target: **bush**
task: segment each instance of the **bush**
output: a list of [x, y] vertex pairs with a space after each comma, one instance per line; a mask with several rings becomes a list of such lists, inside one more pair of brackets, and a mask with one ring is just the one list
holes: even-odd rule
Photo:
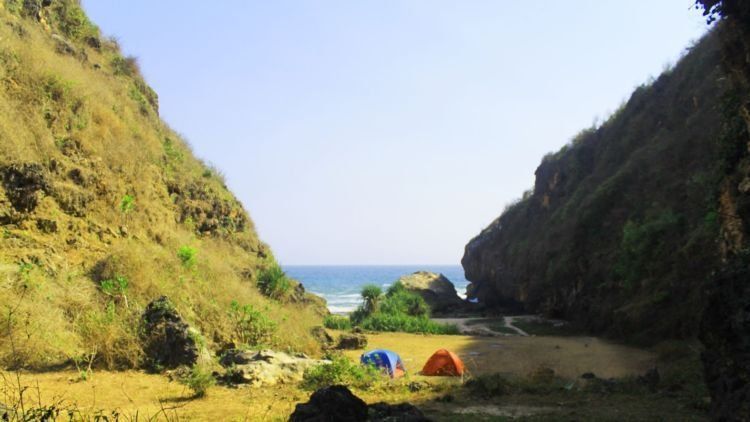
[[331, 363], [322, 364], [309, 368], [305, 371], [303, 376], [302, 387], [308, 390], [315, 390], [333, 385], [344, 385], [361, 389], [367, 389], [373, 386], [381, 377], [381, 372], [373, 366], [369, 365], [360, 365], [352, 363], [348, 358], [340, 355], [332, 356]]
[[273, 342], [277, 324], [261, 312], [257, 310], [251, 305], [241, 305], [236, 301], [232, 301], [230, 308], [229, 315], [234, 324], [234, 333], [238, 341], [249, 346], [269, 345]]
[[377, 331], [437, 334], [460, 334], [457, 326], [453, 324], [443, 324], [435, 322], [425, 317], [415, 317], [404, 314], [388, 314], [380, 312], [372, 315], [368, 317], [361, 323], [361, 327], [368, 330]]
[[262, 293], [267, 296], [276, 299], [281, 299], [285, 297], [291, 288], [291, 282], [278, 264], [273, 264], [272, 266], [260, 272], [258, 278], [258, 286]]
[[349, 317], [338, 315], [327, 315], [324, 319], [323, 324], [326, 328], [330, 329], [343, 330], [349, 330], [353, 327]]
[[206, 396], [208, 389], [214, 385], [215, 385], [215, 380], [210, 370], [201, 365], [194, 365], [189, 374], [184, 378], [181, 381], [193, 391], [195, 397], [202, 397]]
[[134, 210], [135, 206], [135, 199], [132, 195], [127, 194], [125, 195], [124, 195], [120, 203], [120, 211], [124, 214], [128, 214]]
[[194, 267], [197, 261], [196, 256], [198, 251], [194, 248], [189, 246], [183, 246], [178, 249], [177, 255], [180, 260], [182, 264], [185, 268], [190, 268]]
[[350, 317], [351, 323], [372, 331], [382, 331], [437, 334], [459, 334], [457, 326], [437, 323], [429, 319], [429, 308], [422, 297], [405, 289], [401, 283], [396, 283], [388, 289], [384, 298], [378, 286], [365, 286], [362, 292], [363, 304], [354, 311]]

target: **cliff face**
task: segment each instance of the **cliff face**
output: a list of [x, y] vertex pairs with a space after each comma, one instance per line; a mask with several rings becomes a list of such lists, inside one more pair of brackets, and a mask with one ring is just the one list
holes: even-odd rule
[[[638, 88], [624, 106], [600, 127], [582, 131], [572, 142], [557, 153], [546, 156], [536, 171], [535, 187], [467, 244], [462, 262], [470, 287], [470, 295], [491, 306], [520, 304], [524, 309], [573, 320], [595, 332], [647, 342], [666, 336], [692, 336], [696, 332], [703, 300], [702, 287], [720, 257], [717, 241], [721, 218], [732, 205], [721, 188], [721, 164], [718, 158], [722, 146], [716, 132], [722, 121], [722, 97], [727, 85], [720, 66], [721, 56], [719, 39], [713, 32], [692, 48], [680, 62], [649, 85]], [[728, 227], [724, 236], [730, 241], [740, 233]]]
[[[95, 356], [96, 362], [109, 367], [133, 367], [141, 360], [138, 340], [140, 315], [147, 303], [163, 294], [169, 297], [183, 316], [198, 329], [208, 347], [224, 347], [244, 337], [244, 330], [263, 330], [265, 342], [310, 352], [317, 350], [308, 330], [319, 319], [309, 307], [267, 299], [255, 286], [259, 272], [275, 263], [269, 248], [259, 240], [252, 222], [238, 200], [227, 189], [219, 172], [194, 157], [186, 143], [158, 117], [158, 97], [140, 75], [135, 59], [122, 57], [116, 42], [102, 37], [75, 0], [5, 0], [0, 2], [0, 283], [0, 307], [4, 316], [0, 321], [0, 364], [41, 366], [73, 361], [83, 356]], [[276, 330], [284, 320], [289, 327]]]

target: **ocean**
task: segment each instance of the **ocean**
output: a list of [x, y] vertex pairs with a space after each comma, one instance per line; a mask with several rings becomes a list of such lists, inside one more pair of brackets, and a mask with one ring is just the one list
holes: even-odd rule
[[311, 292], [323, 297], [327, 300], [330, 313], [347, 313], [353, 311], [361, 302], [360, 290], [365, 284], [375, 284], [381, 286], [384, 291], [400, 277], [418, 271], [429, 271], [443, 274], [454, 284], [459, 295], [465, 298], [465, 293], [468, 282], [464, 277], [463, 268], [458, 265], [452, 266], [448, 265], [398, 266], [283, 266], [284, 271], [292, 278], [302, 282], [307, 291]]

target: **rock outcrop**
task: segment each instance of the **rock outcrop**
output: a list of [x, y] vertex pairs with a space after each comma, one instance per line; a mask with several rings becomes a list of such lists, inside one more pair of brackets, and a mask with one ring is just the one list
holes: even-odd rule
[[231, 383], [242, 384], [248, 384], [255, 387], [268, 386], [279, 384], [296, 383], [302, 381], [304, 370], [327, 361], [312, 359], [302, 354], [293, 355], [286, 353], [269, 350], [251, 351], [243, 351], [231, 349], [224, 353], [220, 361], [221, 365], [228, 368], [225, 378]]
[[182, 365], [191, 366], [196, 363], [199, 355], [198, 347], [188, 325], [175, 309], [170, 300], [163, 296], [149, 303], [142, 315], [143, 327], [143, 340], [147, 366], [153, 369], [171, 369]]
[[460, 298], [457, 293], [454, 284], [442, 274], [424, 271], [419, 271], [412, 274], [400, 277], [398, 281], [408, 290], [418, 294], [422, 297], [431, 309], [434, 314], [441, 314], [454, 312], [460, 309], [465, 305], [465, 301]]
[[475, 298], [485, 305], [501, 308], [521, 305], [525, 311], [573, 321], [591, 331], [644, 343], [696, 336], [705, 296], [701, 294], [703, 283], [720, 262], [717, 248], [720, 182], [717, 137], [722, 126], [721, 101], [728, 84], [720, 65], [722, 54], [718, 37], [714, 31], [695, 44], [676, 66], [652, 82], [636, 89], [626, 103], [603, 124], [583, 131], [558, 152], [545, 156], [536, 170], [534, 187], [466, 245], [462, 262], [469, 285], [469, 299]]

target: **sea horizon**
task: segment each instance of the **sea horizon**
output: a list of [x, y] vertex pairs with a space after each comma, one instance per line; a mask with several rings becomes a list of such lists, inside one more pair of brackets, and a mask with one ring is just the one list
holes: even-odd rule
[[417, 271], [428, 271], [443, 274], [453, 283], [459, 296], [466, 298], [466, 287], [468, 283], [464, 276], [463, 268], [456, 264], [415, 264], [411, 265], [393, 264], [372, 264], [368, 265], [340, 264], [308, 264], [304, 265], [281, 265], [285, 272], [292, 278], [301, 282], [307, 291], [325, 298], [330, 312], [340, 314], [345, 314], [353, 311], [361, 302], [360, 292], [363, 286], [369, 284], [375, 284], [385, 290], [402, 276], [411, 274]]

